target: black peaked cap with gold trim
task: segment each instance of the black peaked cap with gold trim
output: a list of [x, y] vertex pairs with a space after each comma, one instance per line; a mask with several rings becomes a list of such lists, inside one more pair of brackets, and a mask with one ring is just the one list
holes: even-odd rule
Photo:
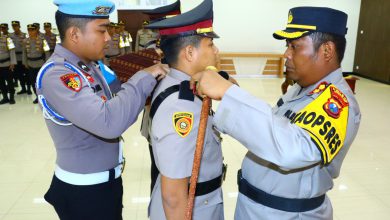
[[171, 16], [175, 16], [181, 14], [181, 4], [180, 0], [177, 0], [177, 1], [169, 5], [164, 6], [156, 8], [152, 10], [143, 12], [143, 13], [148, 15], [150, 17], [151, 23], [154, 22], [165, 19]]
[[154, 29], [158, 29], [161, 37], [174, 37], [183, 36], [198, 35], [213, 38], [220, 38], [213, 30], [213, 4], [212, 0], [204, 0], [200, 5], [189, 11], [179, 15], [157, 22], [148, 25], [144, 28]]
[[285, 30], [276, 31], [273, 35], [274, 38], [282, 40], [283, 39], [295, 39], [303, 37], [313, 32], [319, 32], [333, 34], [341, 36], [345, 36], [347, 32], [347, 27], [346, 27], [348, 15], [341, 11], [330, 8], [322, 7], [298, 7], [290, 9], [288, 16], [288, 22]]

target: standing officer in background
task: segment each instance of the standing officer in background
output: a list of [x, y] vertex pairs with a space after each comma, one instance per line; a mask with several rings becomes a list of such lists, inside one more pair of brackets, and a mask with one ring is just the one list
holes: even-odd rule
[[[41, 37], [39, 37], [38, 32], [37, 26], [33, 24], [29, 24], [27, 27], [29, 37], [25, 39], [23, 49], [22, 62], [26, 69], [28, 69], [29, 80], [27, 82], [27, 93], [31, 95], [31, 85], [36, 96], [37, 95], [36, 88], [34, 84], [36, 80], [39, 70], [48, 58], [49, 54], [48, 53], [50, 49], [45, 39]], [[33, 102], [35, 104], [39, 103], [37, 97]]]
[[[213, 7], [212, 0], [206, 0], [197, 7], [183, 14], [159, 22], [153, 23], [145, 28], [159, 29], [161, 38], [161, 49], [170, 68], [170, 72], [164, 80], [157, 86], [152, 99], [150, 114], [150, 138], [157, 167], [160, 173], [152, 192], [149, 215], [151, 220], [175, 219], [183, 220], [188, 200], [189, 182], [191, 176], [202, 103], [201, 98], [194, 95], [188, 86], [191, 75], [203, 70], [208, 66], [215, 66], [217, 61], [218, 49], [213, 43], [213, 38], [219, 38], [213, 31]], [[199, 183], [197, 183], [193, 220], [224, 220], [223, 200], [222, 195], [223, 163], [220, 134], [212, 127], [212, 112], [210, 116], [206, 130], [205, 143], [199, 177]]]
[[118, 24], [111, 22], [108, 28], [108, 32], [111, 38], [108, 43], [107, 50], [106, 48], [104, 63], [106, 66], [110, 66], [110, 61], [111, 59], [121, 55], [124, 55], [125, 53], [125, 47], [123, 39], [121, 35], [117, 33], [116, 32], [116, 28], [118, 25]]
[[38, 22], [32, 24], [37, 28], [38, 34], [39, 37], [44, 38], [44, 33], [40, 32], [40, 23], [36, 23]]
[[326, 192], [333, 188], [333, 179], [339, 176], [342, 163], [358, 131], [361, 116], [358, 104], [350, 88], [343, 78], [341, 66], [346, 44], [345, 36], [346, 32], [347, 14], [330, 8], [314, 7], [297, 7], [289, 11], [287, 29], [273, 33], [276, 39], [286, 39], [287, 47], [285, 54], [288, 78], [296, 82], [279, 100], [274, 108], [220, 77], [211, 71], [204, 72], [194, 76], [192, 80], [197, 81], [198, 92], [217, 100], [222, 99], [214, 118], [213, 124], [221, 131], [230, 135], [242, 143], [249, 150], [242, 164], [242, 169], [238, 174], [239, 194], [234, 218], [239, 220], [260, 219], [325, 219], [333, 219], [333, 209]]
[[132, 43], [133, 41], [131, 36], [129, 32], [125, 30], [125, 23], [123, 21], [119, 21], [118, 25], [119, 31], [119, 33], [122, 37], [124, 41], [125, 49], [125, 53], [127, 54], [132, 52]]
[[149, 29], [145, 29], [145, 26], [149, 24], [149, 22], [145, 20], [143, 23], [142, 28], [143, 29], [138, 30], [136, 38], [135, 51], [137, 52], [140, 50], [151, 48], [155, 48], [156, 46], [158, 36], [158, 32]]
[[4, 23], [0, 25], [2, 34], [0, 37], [0, 89], [3, 96], [2, 100], [0, 100], [0, 105], [8, 103], [11, 104], [15, 104], [14, 95], [15, 92], [13, 78], [13, 73], [16, 62], [17, 63], [16, 59], [14, 43], [8, 34], [8, 24]]
[[44, 38], [48, 44], [50, 51], [48, 53], [50, 57], [53, 52], [56, 45], [57, 39], [57, 35], [51, 32], [52, 28], [52, 27], [51, 23], [47, 22], [44, 23], [44, 28], [45, 32], [44, 34]]
[[[42, 68], [36, 83], [40, 102], [46, 119], [46, 123], [56, 148], [57, 157], [55, 171], [50, 188], [44, 198], [54, 207], [61, 220], [122, 220], [122, 202], [123, 192], [121, 174], [123, 161], [121, 139], [121, 134], [135, 122], [147, 99], [157, 82], [156, 78], [162, 78], [169, 69], [166, 65], [157, 64], [139, 72], [126, 82], [122, 84], [120, 91], [111, 91], [103, 72], [106, 68], [100, 68], [95, 62], [103, 59], [105, 48], [110, 38], [107, 29], [109, 25], [109, 15], [115, 7], [113, 2], [106, 0], [55, 0], [54, 2], [58, 7], [55, 17], [62, 43], [57, 45], [53, 54], [49, 60]], [[115, 92], [117, 96], [113, 97], [111, 92]]]
[[26, 33], [21, 32], [20, 27], [20, 22], [18, 21], [12, 21], [12, 27], [15, 33], [11, 33], [10, 36], [15, 46], [15, 51], [17, 62], [15, 66], [14, 75], [15, 73], [16, 77], [20, 82], [21, 87], [21, 91], [17, 92], [18, 95], [27, 93], [26, 85], [28, 74], [27, 70], [24, 67], [22, 62], [23, 56], [23, 43], [26, 38]]

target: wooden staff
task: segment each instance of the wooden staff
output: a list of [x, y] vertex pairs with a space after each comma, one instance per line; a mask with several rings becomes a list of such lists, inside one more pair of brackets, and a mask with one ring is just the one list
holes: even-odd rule
[[207, 97], [204, 97], [202, 104], [201, 114], [200, 118], [199, 127], [197, 138], [196, 147], [194, 157], [192, 172], [190, 180], [190, 186], [187, 206], [185, 219], [187, 220], [191, 220], [193, 211], [194, 201], [196, 189], [196, 186], [199, 174], [201, 159], [202, 156], [205, 137], [205, 135], [207, 127], [208, 115], [209, 115], [211, 99]]

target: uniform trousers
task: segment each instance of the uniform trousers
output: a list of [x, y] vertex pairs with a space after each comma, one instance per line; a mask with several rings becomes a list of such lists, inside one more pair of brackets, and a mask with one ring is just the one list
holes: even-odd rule
[[14, 89], [13, 78], [12, 74], [13, 75], [12, 71], [10, 70], [8, 66], [6, 67], [0, 67], [0, 89], [4, 97], [3, 98], [9, 97], [7, 95], [7, 93], [12, 94], [14, 94], [15, 90]]
[[60, 219], [61, 220], [122, 220], [122, 211], [123, 207], [122, 203], [123, 193], [122, 178], [113, 179], [108, 182], [94, 185], [82, 186], [74, 185], [63, 182], [54, 175], [48, 192], [44, 196], [45, 200], [53, 206]]
[[30, 90], [31, 85], [35, 94], [36, 95], [37, 95], [36, 91], [35, 84], [37, 77], [37, 75], [40, 69], [40, 67], [38, 68], [33, 68], [31, 67], [28, 69], [29, 73], [29, 79], [27, 83], [27, 90]]
[[28, 78], [28, 72], [27, 70], [22, 63], [22, 61], [18, 61], [16, 65], [15, 66], [15, 71], [14, 69], [15, 76], [20, 82], [20, 83], [22, 90], [22, 91], [26, 91], [26, 84], [29, 79]]

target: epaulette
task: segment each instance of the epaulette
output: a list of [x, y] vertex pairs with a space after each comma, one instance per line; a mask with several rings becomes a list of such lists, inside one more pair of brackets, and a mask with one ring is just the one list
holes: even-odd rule
[[181, 81], [179, 92], [179, 99], [191, 101], [194, 101], [195, 97], [194, 93], [193, 92], [190, 88], [190, 82], [188, 81], [183, 81], [182, 83]]

